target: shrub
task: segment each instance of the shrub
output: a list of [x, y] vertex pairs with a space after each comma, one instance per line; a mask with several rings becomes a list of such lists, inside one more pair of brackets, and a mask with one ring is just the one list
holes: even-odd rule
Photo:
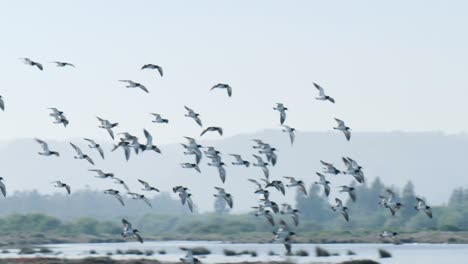
[[316, 256], [319, 257], [328, 257], [332, 255], [326, 250], [320, 247], [316, 247], [315, 249], [316, 253]]
[[381, 249], [378, 250], [380, 257], [381, 258], [391, 258], [392, 256], [388, 251]]

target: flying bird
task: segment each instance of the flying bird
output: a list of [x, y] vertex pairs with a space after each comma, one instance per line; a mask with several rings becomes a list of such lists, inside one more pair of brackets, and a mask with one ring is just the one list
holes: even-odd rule
[[235, 165], [241, 165], [247, 167], [251, 166], [250, 165], [250, 162], [242, 159], [241, 155], [235, 154], [228, 154], [236, 159], [235, 160], [235, 161], [230, 164]]
[[42, 63], [41, 65], [40, 63], [30, 60], [32, 59], [26, 58], [21, 58], [19, 59], [23, 60], [24, 64], [37, 67], [38, 69], [42, 71], [43, 69]]
[[122, 237], [125, 237], [130, 236], [136, 240], [141, 243], [143, 243], [143, 240], [139, 233], [139, 230], [133, 228], [130, 222], [125, 219], [122, 219], [122, 224], [124, 225], [124, 229], [122, 233], [121, 232]]
[[284, 176], [284, 178], [289, 180], [289, 184], [286, 184], [286, 187], [297, 187], [299, 191], [300, 191], [306, 195], [307, 195], [307, 191], [305, 185], [305, 183], [301, 180], [296, 180], [294, 177]]
[[89, 169], [88, 171], [96, 172], [97, 174], [96, 178], [103, 178], [101, 179], [109, 178], [113, 178], [114, 176], [114, 174], [112, 173], [106, 173], [99, 169]]
[[226, 193], [224, 189], [219, 187], [214, 187], [218, 192], [218, 194], [214, 194], [215, 197], [220, 197], [225, 200], [228, 205], [232, 210], [233, 207], [233, 198], [231, 194], [227, 193]]
[[56, 108], [48, 108], [53, 111], [49, 115], [53, 117], [54, 117], [55, 121], [53, 122], [57, 124], [63, 124], [66, 128], [69, 123], [68, 119], [65, 117], [64, 112], [59, 110]]
[[117, 190], [111, 189], [107, 189], [109, 190], [105, 190], [104, 193], [107, 194], [114, 196], [120, 203], [123, 206], [125, 206], [122, 196], [121, 196], [119, 191]]
[[341, 192], [346, 192], [350, 195], [349, 196], [354, 203], [356, 200], [356, 191], [354, 187], [344, 186], [338, 186], [342, 189], [338, 192], [343, 193]]
[[0, 108], [3, 112], [5, 109], [5, 103], [3, 98], [4, 97], [0, 95]]
[[186, 202], [191, 212], [193, 212], [193, 202], [191, 198], [191, 194], [187, 192], [188, 190], [188, 188], [181, 186], [177, 186], [173, 188], [173, 192], [176, 193], [178, 193], [179, 197], [181, 200], [182, 205], [185, 205]]
[[61, 182], [62, 181], [55, 181], [51, 183], [54, 183], [54, 187], [63, 188], [65, 188], [67, 192], [70, 196], [71, 192], [71, 190], [70, 186], [66, 184]]
[[149, 91], [145, 86], [140, 83], [134, 82], [130, 80], [118, 80], [121, 82], [125, 82], [127, 83], [126, 88], [138, 88], [144, 91], [144, 92], [149, 93]]
[[187, 115], [186, 113], [185, 116], [191, 118], [201, 127], [202, 127], [202, 122], [200, 118], [200, 115], [190, 108], [186, 106], [184, 106], [187, 111]]
[[131, 192], [127, 184], [122, 180], [118, 178], [114, 177], [113, 176], [114, 183], [122, 185], [129, 194]]
[[181, 166], [183, 168], [194, 169], [198, 172], [201, 173], [201, 171], [198, 165], [197, 164], [189, 163], [182, 163]]
[[156, 123], [167, 123], [165, 124], [169, 123], [169, 120], [164, 118], [161, 118], [163, 117], [159, 114], [155, 113], [151, 113], [149, 114], [153, 115], [155, 119], [151, 122]]
[[294, 232], [290, 231], [290, 229], [287, 225], [283, 220], [280, 220], [280, 226], [277, 231], [273, 232], [275, 238], [272, 240], [283, 244], [285, 247], [288, 255], [291, 254], [291, 246], [292, 238], [295, 234]]
[[202, 133], [199, 135], [202, 136], [207, 132], [218, 132], [221, 137], [223, 134], [223, 129], [221, 127], [209, 126], [211, 127], [207, 127], [204, 131], [203, 129]]
[[323, 172], [326, 173], [336, 175], [341, 173], [341, 171], [336, 168], [333, 164], [325, 162], [325, 161], [320, 160], [320, 161], [324, 167]]
[[231, 97], [232, 95], [232, 90], [231, 86], [230, 86], [227, 84], [219, 83], [215, 85], [209, 90], [218, 89], [226, 89], [227, 91], [228, 96]]
[[344, 206], [341, 200], [337, 198], [335, 198], [335, 206], [332, 206], [332, 210], [334, 211], [338, 211], [344, 217], [346, 221], [349, 221], [348, 208]]
[[316, 184], [323, 185], [324, 187], [324, 192], [326, 196], [329, 196], [330, 192], [330, 182], [326, 180], [325, 176], [323, 174], [316, 172], [316, 173], [319, 177], [320, 180], [317, 182], [314, 183]]
[[286, 110], [288, 110], [287, 106], [286, 108], [282, 103], [278, 103], [277, 102], [276, 107], [272, 108], [280, 113], [280, 123], [282, 126], [285, 121], [286, 119]]
[[140, 148], [142, 151], [143, 152], [147, 150], [151, 150], [157, 152], [157, 153], [161, 153], [161, 150], [155, 145], [153, 145], [153, 138], [151, 134], [145, 129], [144, 130], [144, 134], [146, 138], [146, 144], [144, 145], [140, 145]]
[[343, 132], [348, 142], [350, 140], [351, 134], [351, 129], [345, 125], [344, 121], [343, 121], [339, 119], [335, 118], [336, 122], [337, 122], [338, 126], [333, 128], [334, 129]]
[[160, 192], [159, 189], [156, 188], [152, 186], [151, 187], [149, 183], [139, 179], [137, 180], [145, 187], [141, 190], [148, 191], [153, 191]]
[[159, 73], [162, 78], [163, 75], [163, 71], [162, 67], [158, 66], [160, 65], [150, 64], [144, 64], [146, 65], [142, 66], [141, 70], [148, 69], [156, 69]]
[[0, 177], [0, 190], [5, 198], [6, 196], [6, 187], [3, 181], [4, 181], [4, 178], [2, 177]]
[[78, 155], [73, 157], [76, 159], [85, 159], [90, 163], [93, 165], [94, 165], [94, 163], [93, 161], [88, 155], [84, 154], [83, 153], [80, 148], [75, 145], [74, 144], [70, 142], [70, 145], [73, 147], [77, 154]]
[[146, 196], [141, 194], [130, 192], [127, 194], [131, 195], [132, 199], [137, 200], [143, 200], [151, 209], [152, 207], [152, 205], [148, 198], [144, 197]]
[[91, 139], [85, 138], [83, 139], [87, 141], [91, 144], [87, 146], [92, 149], [96, 149], [99, 153], [103, 160], [104, 158], [104, 152], [101, 146], [99, 145], [101, 144], [97, 144], [94, 140]]
[[56, 64], [57, 67], [67, 67], [65, 66], [76, 67], [72, 64], [67, 62], [53, 61], [54, 62], [50, 62]]
[[424, 211], [429, 218], [432, 218], [432, 210], [430, 206], [427, 206], [424, 200], [418, 197], [416, 197], [417, 205], [416, 203], [415, 209], [419, 211]]
[[43, 150], [43, 152], [38, 152], [39, 155], [48, 156], [54, 155], [58, 157], [61, 155], [59, 153], [55, 151], [51, 151], [48, 146], [48, 144], [44, 141], [37, 138], [35, 138], [36, 142], [38, 142], [41, 146]]
[[253, 163], [253, 167], [254, 166], [262, 168], [264, 175], [268, 180], [269, 177], [269, 170], [267, 166], [269, 165], [268, 163], [264, 162], [262, 158], [256, 155], [253, 155], [253, 156], [257, 161], [257, 163]]
[[319, 96], [315, 98], [318, 100], [326, 101], [327, 100], [333, 103], [335, 103], [335, 99], [325, 94], [324, 89], [322, 87], [315, 83], [313, 83], [315, 87], [319, 92]]
[[265, 210], [263, 206], [264, 205], [260, 205], [256, 207], [253, 207], [251, 208], [256, 209], [255, 215], [256, 217], [260, 216], [264, 216], [273, 227], [275, 224], [273, 216], [270, 212], [269, 210]]
[[402, 244], [398, 237], [399, 234], [397, 232], [383, 231], [380, 235], [380, 236], [382, 239], [386, 239], [387, 238], [391, 240], [393, 244], [398, 245]]
[[296, 226], [298, 226], [299, 222], [299, 215], [297, 215], [301, 212], [299, 210], [292, 208], [292, 206], [288, 204], [284, 203], [283, 205], [282, 203], [282, 211], [281, 209], [280, 213], [286, 215], [291, 215], [292, 218], [295, 225]]
[[286, 125], [282, 125], [282, 131], [289, 134], [291, 145], [293, 145], [295, 138], [295, 133], [296, 129]]
[[103, 119], [99, 117], [96, 117], [100, 123], [101, 124], [97, 127], [107, 130], [112, 139], [114, 139], [114, 134], [112, 130], [114, 127], [118, 126], [118, 123], [112, 123], [108, 120]]

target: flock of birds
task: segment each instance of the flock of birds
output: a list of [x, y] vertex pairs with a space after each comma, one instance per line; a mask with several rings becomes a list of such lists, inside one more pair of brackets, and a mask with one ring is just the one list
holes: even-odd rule
[[[257, 152], [251, 156], [256, 160], [252, 163], [238, 154], [230, 154], [233, 166], [254, 167], [260, 168], [264, 176], [261, 180], [247, 179], [255, 185], [255, 194], [260, 195], [259, 204], [252, 207], [255, 211], [255, 216], [265, 218], [271, 225], [275, 226], [275, 214], [291, 216], [294, 227], [299, 226], [299, 219], [300, 211], [286, 203], [278, 204], [270, 199], [270, 191], [276, 191], [285, 195], [287, 188], [295, 188], [300, 192], [307, 196], [307, 188], [304, 181], [289, 176], [284, 177], [285, 181], [277, 180], [270, 180], [270, 168], [275, 166], [278, 160], [277, 149], [271, 145], [259, 139], [254, 139], [253, 149]], [[110, 152], [122, 149], [126, 160], [130, 159], [132, 151], [137, 154], [147, 151], [153, 151], [161, 155], [161, 151], [153, 142], [153, 137], [147, 130], [143, 129], [145, 141], [140, 141], [138, 137], [127, 132], [116, 133], [121, 137], [116, 140], [114, 131], [119, 124], [97, 116], [98, 127], [106, 131], [115, 143]], [[193, 137], [184, 137], [188, 141], [182, 144], [185, 155], [194, 157], [193, 161], [180, 164], [182, 168], [194, 170], [201, 173], [199, 165], [203, 157], [209, 159], [208, 165], [214, 167], [218, 170], [221, 183], [225, 184], [226, 176], [226, 165], [223, 161], [221, 153], [213, 147], [200, 145]], [[330, 184], [326, 175], [350, 175], [360, 184], [365, 182], [363, 168], [354, 160], [348, 157], [342, 157], [345, 170], [340, 170], [332, 164], [324, 161], [320, 161], [323, 166], [323, 172], [316, 172], [319, 179], [313, 183], [323, 186], [325, 196], [329, 196], [331, 191]], [[88, 169], [96, 174], [95, 178], [110, 179], [125, 189], [125, 193], [135, 200], [141, 200], [152, 208], [150, 200], [143, 194], [131, 191], [123, 180], [115, 177], [113, 173], [108, 173], [98, 169]], [[285, 220], [280, 220], [272, 241], [284, 244], [287, 252], [291, 252], [291, 244], [295, 235], [291, 226], [287, 224]], [[272, 108], [279, 113], [279, 122], [284, 133], [288, 135], [292, 146], [295, 140], [295, 128], [285, 124], [287, 117], [288, 108], [282, 103], [278, 103]], [[192, 119], [202, 130], [200, 137], [208, 133], [217, 133], [222, 137], [223, 131], [222, 127], [211, 126], [204, 128], [199, 113], [185, 105], [187, 119]], [[403, 205], [395, 200], [395, 196], [392, 190], [387, 189], [385, 194], [381, 195], [379, 204], [394, 216]], [[189, 210], [193, 212], [193, 205], [192, 194], [189, 188], [184, 186], [176, 186], [171, 189], [179, 197], [183, 206], [187, 205]], [[138, 229], [134, 229], [129, 221], [122, 219], [124, 229], [121, 235], [125, 237], [132, 237], [143, 244], [143, 240]], [[56, 108], [49, 108], [53, 123], [68, 127], [69, 121], [64, 112]], [[346, 221], [350, 221], [350, 210], [339, 198], [335, 198], [335, 204], [331, 206], [332, 210], [342, 215]], [[234, 204], [234, 197], [224, 188], [216, 186], [214, 196], [223, 199], [231, 209]], [[77, 154], [73, 158], [87, 161], [91, 166], [95, 164], [93, 158], [76, 145], [70, 142], [70, 145]], [[333, 129], [343, 133], [348, 142], [351, 138], [351, 129], [342, 120], [335, 118], [337, 125]], [[60, 156], [59, 152], [51, 150], [48, 144], [43, 140], [36, 138], [42, 149], [39, 154], [45, 156]], [[415, 210], [426, 212], [428, 217], [433, 218], [431, 209], [422, 198], [416, 198]], [[101, 159], [105, 159], [105, 152], [101, 145], [89, 138], [84, 138], [91, 150], [97, 151]], [[327, 95], [323, 87], [313, 83], [318, 92], [317, 100], [335, 103], [335, 99]], [[350, 186], [340, 186], [340, 193], [348, 193], [351, 201], [356, 203], [358, 195], [355, 188]], [[140, 83], [129, 80], [119, 80], [126, 83], [126, 88], [137, 88], [149, 94], [149, 89]], [[125, 206], [122, 192], [111, 188], [103, 192], [116, 198], [121, 205]], [[225, 90], [228, 97], [232, 96], [233, 91], [230, 85], [223, 83], [218, 83], [209, 90]], [[399, 245], [398, 232], [383, 231], [380, 236], [385, 239], [389, 239]], [[143, 186], [142, 191], [151, 192], [161, 191], [144, 180], [137, 179]], [[153, 123], [160, 124], [168, 124], [169, 120], [157, 113], [150, 113], [154, 118]], [[141, 69], [156, 70], [161, 78], [164, 71], [161, 66], [153, 64], [146, 64]], [[24, 63], [37, 68], [42, 71], [43, 65], [28, 58], [22, 58]], [[69, 195], [72, 187], [61, 181], [54, 181], [54, 186], [58, 188], [64, 188]], [[199, 262], [188, 249], [187, 256], [181, 260], [185, 263], [194, 263]], [[55, 61], [56, 67], [75, 67], [72, 63]], [[6, 196], [6, 188], [0, 177], [0, 190]], [[4, 98], [0, 96], [0, 109], [5, 110]]]

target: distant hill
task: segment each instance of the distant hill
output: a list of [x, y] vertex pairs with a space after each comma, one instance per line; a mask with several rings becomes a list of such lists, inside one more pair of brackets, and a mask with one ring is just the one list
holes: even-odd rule
[[[71, 140], [95, 159], [96, 168], [115, 173], [116, 177], [126, 180], [132, 189], [139, 192], [141, 187], [136, 179], [143, 179], [162, 190], [170, 193], [174, 185], [183, 185], [189, 187], [193, 194], [193, 199], [201, 212], [213, 210], [215, 186], [222, 186], [234, 196], [235, 212], [245, 212], [256, 203], [257, 196], [252, 193], [254, 186], [246, 180], [250, 178], [260, 179], [262, 175], [261, 169], [254, 167], [247, 168], [231, 166], [229, 153], [237, 153], [252, 161], [252, 139], [258, 138], [270, 143], [278, 149], [278, 164], [270, 169], [272, 179], [281, 179], [285, 175], [303, 179], [310, 186], [317, 178], [314, 171], [321, 171], [320, 159], [333, 163], [342, 169], [341, 156], [349, 156], [362, 164], [367, 179], [371, 180], [378, 176], [386, 183], [401, 188], [409, 180], [413, 181], [417, 194], [426, 197], [431, 204], [441, 204], [447, 201], [452, 190], [458, 186], [468, 186], [468, 176], [464, 167], [468, 158], [468, 135], [446, 135], [439, 133], [407, 133], [401, 132], [379, 133], [353, 133], [351, 142], [346, 142], [342, 134], [331, 132], [297, 132], [295, 146], [290, 145], [288, 136], [278, 131], [267, 130], [252, 134], [240, 135], [215, 141], [200, 141], [202, 145], [216, 147], [222, 152], [227, 172], [227, 181], [222, 185], [215, 168], [206, 166], [207, 158], [202, 159], [201, 174], [188, 169], [182, 169], [178, 164], [188, 161], [192, 162], [193, 157], [183, 155], [183, 148], [178, 144], [160, 145], [163, 154], [159, 155], [153, 152], [146, 152], [136, 157], [133, 153], [130, 162], [125, 161], [121, 150], [110, 153], [111, 144], [106, 145], [106, 159], [102, 160], [95, 151], [87, 148], [85, 142], [79, 138]], [[48, 140], [51, 149], [61, 152], [61, 157], [44, 157], [37, 154], [41, 147], [31, 139], [22, 139], [0, 144], [0, 155], [1, 175], [5, 180], [9, 194], [21, 190], [36, 190], [41, 193], [62, 192], [52, 186], [51, 181], [61, 180], [71, 185], [73, 190], [82, 189], [99, 190], [107, 188], [120, 188], [110, 180], [94, 178], [94, 174], [86, 170], [94, 167], [85, 161], [73, 159], [74, 152], [67, 142], [56, 142]], [[332, 198], [336, 193], [336, 186], [351, 183], [351, 176], [339, 175], [328, 177], [332, 184]], [[274, 192], [271, 198], [276, 201], [294, 203], [295, 191], [289, 190], [285, 198]], [[176, 200], [176, 195], [170, 194]]]

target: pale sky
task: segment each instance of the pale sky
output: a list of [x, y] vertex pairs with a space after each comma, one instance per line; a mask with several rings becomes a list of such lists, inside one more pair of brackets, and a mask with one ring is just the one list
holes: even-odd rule
[[[466, 33], [468, 3], [464, 1], [147, 1], [58, 1], [0, 1], [1, 48], [0, 52], [1, 94], [5, 98], [6, 112], [0, 113], [1, 131], [0, 140], [38, 136], [42, 138], [65, 139], [85, 136], [109, 140], [107, 133], [97, 128], [96, 115], [121, 123], [119, 130], [140, 133], [143, 126], [152, 131], [159, 143], [180, 142], [182, 135], [198, 135], [200, 128], [191, 120], [184, 117], [184, 104], [199, 112], [205, 125], [223, 126], [227, 136], [278, 127], [278, 113], [271, 109], [276, 102], [283, 102], [290, 108], [287, 123], [303, 131], [328, 131], [335, 125], [334, 116], [341, 118], [356, 131], [440, 131], [448, 133], [465, 133], [468, 128], [466, 119], [468, 91], [468, 39]], [[64, 111], [71, 125], [66, 129], [54, 124], [48, 114], [47, 107], [56, 107]], [[318, 82], [337, 101], [336, 105], [315, 101], [316, 92], [311, 82]], [[137, 90], [126, 89], [119, 79], [130, 79], [145, 84], [152, 91], [149, 95]], [[233, 97], [228, 99], [224, 91], [208, 91], [217, 82], [229, 83], [233, 88]], [[157, 112], [170, 119], [170, 124], [164, 127], [152, 124], [149, 112]], [[161, 65], [166, 73], [162, 79], [153, 71], [139, 71], [146, 62]], [[42, 63], [45, 68], [43, 72], [21, 63], [19, 57], [27, 57]], [[77, 68], [58, 68], [47, 62], [56, 60], [74, 63]]]

